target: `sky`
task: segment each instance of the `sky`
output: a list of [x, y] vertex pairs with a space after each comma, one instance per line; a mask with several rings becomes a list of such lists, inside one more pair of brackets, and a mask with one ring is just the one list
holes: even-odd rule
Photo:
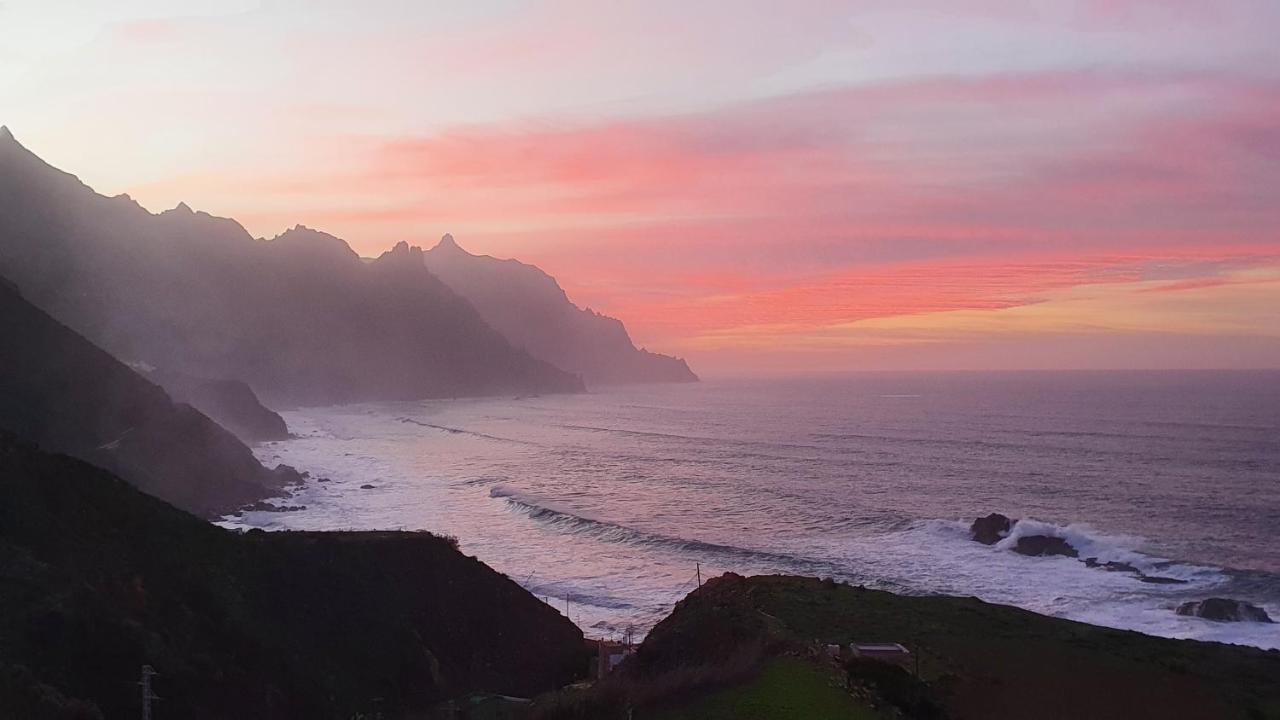
[[403, 240], [429, 248], [446, 231], [472, 252], [531, 261], [557, 277], [575, 302], [624, 319], [638, 345], [685, 356], [703, 375], [912, 369], [1280, 367], [1280, 7], [1276, 0], [943, 0], [622, 2], [473, 0], [465, 3], [366, 1], [0, 0], [0, 118], [28, 148], [107, 195], [127, 193], [155, 212], [181, 203], [240, 220], [254, 236], [271, 237], [299, 223], [338, 235], [370, 257]]

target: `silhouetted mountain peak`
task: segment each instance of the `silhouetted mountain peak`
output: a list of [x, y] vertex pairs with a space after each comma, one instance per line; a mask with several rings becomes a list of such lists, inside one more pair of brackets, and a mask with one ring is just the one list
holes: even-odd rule
[[67, 198], [92, 192], [90, 188], [73, 175], [53, 167], [20, 143], [5, 126], [0, 132], [0, 196], [11, 202], [20, 203], [28, 202], [32, 193], [55, 193]]
[[343, 260], [358, 260], [359, 256], [344, 240], [325, 232], [313, 229], [301, 224], [298, 224], [269, 241], [273, 247], [310, 255], [322, 254], [327, 257]]
[[539, 268], [511, 259], [500, 259], [485, 255], [474, 255], [459, 247], [450, 235], [445, 235], [437, 246], [423, 255], [428, 269], [478, 310], [483, 319], [505, 336], [513, 345], [523, 348], [533, 356], [584, 378], [589, 383], [662, 381], [692, 381], [697, 379], [683, 360], [642, 351], [635, 347], [621, 321], [574, 305], [556, 279]]
[[451, 234], [446, 233], [432, 250], [433, 252], [437, 252], [442, 254], [447, 253], [453, 253], [470, 254], [459, 246]]
[[424, 264], [422, 247], [409, 245], [406, 241], [400, 241], [390, 250], [381, 255], [379, 260], [409, 260], [420, 264]]
[[174, 212], [179, 214], [188, 215], [194, 214], [193, 210], [185, 202], [181, 201], [171, 210]]

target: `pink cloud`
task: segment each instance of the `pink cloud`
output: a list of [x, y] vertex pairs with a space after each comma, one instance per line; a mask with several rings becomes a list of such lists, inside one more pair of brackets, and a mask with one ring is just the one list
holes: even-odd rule
[[301, 219], [351, 238], [367, 253], [407, 235], [422, 240], [448, 230], [473, 249], [535, 261], [561, 278], [576, 300], [624, 317], [640, 340], [672, 341], [748, 325], [822, 325], [875, 317], [969, 309], [996, 309], [1037, 302], [1046, 291], [1082, 284], [1157, 279], [1161, 267], [1199, 274], [1176, 282], [1210, 284], [1225, 264], [1273, 263], [1280, 252], [1280, 84], [1212, 74], [1062, 72], [969, 78], [934, 78], [800, 94], [694, 114], [575, 124], [525, 122], [470, 126], [422, 137], [399, 137], [368, 145], [362, 164], [343, 177], [316, 179], [317, 184], [342, 188], [341, 202], [298, 210], [298, 187], [266, 180], [261, 193], [288, 195], [290, 202], [250, 217], [283, 227]]

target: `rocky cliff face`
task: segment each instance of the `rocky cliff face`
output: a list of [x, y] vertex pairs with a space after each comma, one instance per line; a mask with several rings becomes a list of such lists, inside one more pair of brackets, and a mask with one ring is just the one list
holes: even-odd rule
[[116, 472], [138, 488], [196, 514], [215, 515], [279, 493], [286, 484], [300, 480], [289, 468], [265, 469], [242, 442], [195, 409], [172, 401], [161, 389], [26, 301], [13, 286], [0, 280], [0, 428], [49, 449], [79, 457]]
[[6, 134], [0, 135], [0, 273], [16, 283], [29, 300], [120, 359], [197, 377], [238, 379], [271, 404], [321, 404], [373, 400], [582, 390], [580, 380], [514, 347], [485, 323], [469, 304], [429, 274], [420, 261], [415, 268], [392, 271], [393, 261], [366, 264], [339, 238], [299, 226], [269, 241], [253, 239], [237, 222], [190, 210], [185, 204], [154, 216], [125, 196], [107, 199], [72, 177], [49, 166]]
[[471, 302], [486, 321], [500, 332], [514, 345], [562, 369], [581, 376], [589, 385], [650, 382], [695, 382], [697, 378], [684, 360], [636, 348], [622, 322], [574, 305], [556, 280], [535, 266], [468, 253], [457, 244], [451, 235], [446, 235], [439, 244], [423, 255], [428, 268], [451, 288]]
[[0, 716], [28, 718], [135, 718], [139, 711], [137, 679], [142, 664], [153, 665], [164, 718], [284, 718], [419, 717], [438, 701], [479, 690], [526, 696], [567, 684], [586, 669], [581, 632], [556, 611], [478, 561], [461, 554], [449, 540], [424, 533], [234, 533], [220, 529], [139, 492], [107, 472], [65, 456], [50, 455], [0, 433], [0, 599]]

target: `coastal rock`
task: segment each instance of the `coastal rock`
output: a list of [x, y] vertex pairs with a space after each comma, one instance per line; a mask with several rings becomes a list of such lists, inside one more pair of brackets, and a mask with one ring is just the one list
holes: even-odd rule
[[1186, 584], [1188, 581], [1176, 578], [1161, 576], [1153, 576], [1142, 574], [1140, 574], [1140, 581], [1145, 583], [1154, 584], [1163, 584], [1167, 585], [1180, 584]]
[[1013, 551], [1021, 554], [1031, 556], [1055, 556], [1078, 557], [1078, 551], [1064, 539], [1059, 537], [1040, 535], [1019, 537]]
[[1134, 566], [1128, 563], [1116, 561], [1110, 561], [1103, 563], [1098, 561], [1097, 557], [1091, 557], [1084, 560], [1086, 567], [1104, 569], [1109, 572], [1126, 572], [1138, 574], [1142, 574], [1140, 570]]
[[375, 485], [369, 484], [361, 484], [360, 489], [366, 490], [375, 489], [376, 487]]
[[1172, 585], [1177, 584], [1187, 584], [1186, 580], [1171, 577], [1147, 575], [1141, 570], [1129, 563], [1118, 561], [1101, 562], [1095, 557], [1089, 557], [1083, 561], [1089, 568], [1102, 569], [1109, 572], [1124, 572], [1134, 574], [1139, 581], [1150, 584]]
[[264, 501], [260, 501], [245, 506], [234, 514], [238, 516], [245, 512], [271, 512], [276, 513], [301, 511], [307, 509], [305, 505], [276, 505], [272, 503]]
[[1005, 537], [1008, 533], [1015, 521], [999, 513], [993, 513], [977, 519], [972, 524], [970, 529], [972, 540], [988, 545], [994, 545]]
[[1274, 623], [1264, 609], [1250, 603], [1234, 599], [1214, 597], [1203, 600], [1184, 603], [1177, 608], [1176, 613], [1183, 616], [1191, 616], [1219, 622], [1255, 622]]

